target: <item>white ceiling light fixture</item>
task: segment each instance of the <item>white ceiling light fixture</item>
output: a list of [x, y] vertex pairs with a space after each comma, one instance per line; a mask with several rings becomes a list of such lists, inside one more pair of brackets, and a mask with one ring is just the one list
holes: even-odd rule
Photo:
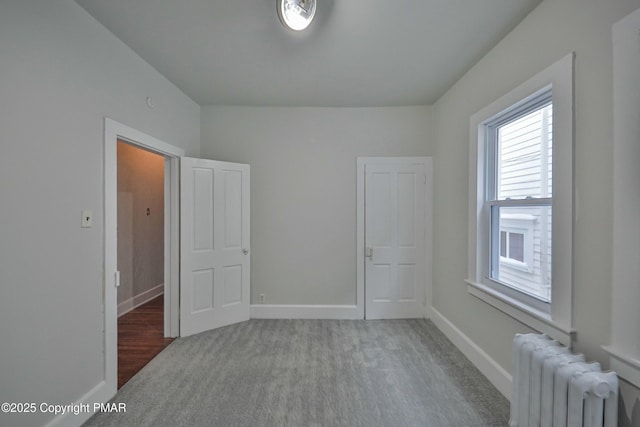
[[306, 29], [310, 24], [314, 17], [316, 8], [316, 0], [277, 0], [277, 7], [279, 18], [286, 27], [296, 31], [300, 31]]

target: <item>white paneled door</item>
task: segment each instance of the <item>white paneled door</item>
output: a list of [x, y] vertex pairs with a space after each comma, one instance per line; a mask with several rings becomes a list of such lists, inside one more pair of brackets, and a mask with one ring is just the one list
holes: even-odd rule
[[250, 265], [249, 195], [250, 173], [249, 165], [181, 157], [181, 241], [180, 336], [186, 336], [249, 319]]
[[365, 318], [372, 319], [419, 318], [425, 316], [426, 257], [425, 244], [425, 198], [426, 174], [424, 163], [414, 163], [408, 160], [403, 162], [385, 164], [381, 163], [367, 163], [365, 167]]

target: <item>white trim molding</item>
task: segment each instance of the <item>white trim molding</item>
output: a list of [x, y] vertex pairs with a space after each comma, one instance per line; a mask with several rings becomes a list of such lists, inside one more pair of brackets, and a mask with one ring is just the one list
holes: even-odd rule
[[[571, 347], [574, 320], [573, 303], [573, 272], [574, 186], [573, 157], [574, 135], [574, 53], [570, 53], [535, 75], [471, 116], [470, 120], [469, 163], [469, 201], [467, 279], [469, 293], [534, 329], [546, 331], [546, 325], [553, 325], [551, 336]], [[488, 125], [499, 117], [513, 112], [546, 93], [550, 88], [552, 93], [553, 111], [553, 173], [552, 228], [553, 232], [551, 304], [544, 307], [549, 313], [549, 322], [542, 323], [541, 306], [536, 298], [530, 297], [523, 292], [511, 293], [509, 286], [495, 285], [490, 273], [491, 261], [488, 249], [490, 245], [490, 213], [488, 205], [487, 168], [489, 156], [487, 146], [490, 142], [487, 137]], [[523, 315], [515, 315], [516, 310]]]
[[612, 30], [613, 54], [613, 203], [612, 210], [613, 224], [612, 257], [611, 345], [603, 348], [610, 354], [610, 367], [626, 380], [640, 389], [640, 336], [637, 331], [640, 326], [640, 311], [637, 306], [640, 299], [640, 266], [637, 255], [640, 251], [640, 223], [637, 216], [640, 211], [640, 199], [638, 191], [638, 183], [640, 179], [640, 170], [637, 165], [640, 154], [640, 123], [637, 119], [640, 115], [640, 84], [638, 77], [640, 70], [640, 9], [638, 9], [614, 25]]
[[[100, 399], [94, 398], [93, 402], [105, 402], [115, 395], [117, 390], [117, 316], [118, 312], [116, 278], [117, 272], [117, 143], [119, 139], [147, 149], [165, 156], [165, 264], [164, 268], [165, 302], [165, 334], [170, 323], [171, 336], [177, 336], [178, 316], [178, 300], [179, 284], [178, 279], [179, 261], [176, 255], [179, 247], [177, 238], [178, 222], [177, 207], [173, 206], [178, 200], [178, 194], [174, 191], [167, 195], [168, 189], [178, 189], [178, 177], [179, 157], [184, 156], [184, 150], [166, 143], [128, 126], [105, 117], [104, 122], [104, 266], [103, 274], [104, 288], [104, 386], [107, 391], [100, 394]], [[171, 203], [171, 208], [167, 208], [167, 203]]]
[[80, 405], [88, 405], [89, 411], [83, 411], [78, 413], [77, 415], [73, 412], [66, 412], [55, 417], [44, 426], [46, 427], [57, 427], [80, 426], [93, 416], [94, 403], [103, 403], [109, 401], [115, 393], [110, 390], [109, 384], [105, 381], [102, 381], [74, 403]]
[[253, 319], [335, 319], [339, 320], [364, 319], [356, 305], [284, 305], [262, 304], [255, 304], [250, 306], [250, 317]]
[[479, 369], [482, 374], [486, 376], [489, 380], [507, 399], [511, 400], [512, 392], [512, 377], [510, 373], [503, 368], [479, 346], [461, 331], [451, 322], [435, 308], [430, 307], [431, 319], [433, 322], [458, 349]]
[[426, 156], [402, 157], [386, 157], [360, 157], [356, 158], [357, 166], [357, 175], [356, 184], [357, 188], [356, 201], [357, 206], [356, 231], [356, 307], [360, 318], [365, 318], [365, 208], [365, 170], [367, 164], [390, 164], [395, 162], [421, 164], [425, 166], [426, 181], [425, 186], [425, 257], [424, 264], [426, 273], [424, 298], [423, 302], [425, 317], [429, 317], [432, 303], [432, 269], [433, 249], [432, 245], [433, 237], [433, 158]]
[[118, 317], [123, 315], [148, 302], [157, 297], [164, 294], [164, 284], [160, 284], [145, 291], [126, 300], [125, 300], [118, 304]]
[[548, 313], [536, 310], [534, 308], [525, 306], [519, 301], [511, 298], [484, 285], [472, 282], [467, 280], [468, 290], [470, 294], [492, 306], [516, 320], [540, 333], [544, 333], [560, 342], [571, 349], [574, 339], [575, 331], [553, 321]]
[[640, 389], [640, 360], [618, 352], [617, 350], [608, 346], [604, 346], [603, 349], [609, 353], [610, 357], [609, 361], [610, 363], [610, 369], [614, 370], [619, 376]]

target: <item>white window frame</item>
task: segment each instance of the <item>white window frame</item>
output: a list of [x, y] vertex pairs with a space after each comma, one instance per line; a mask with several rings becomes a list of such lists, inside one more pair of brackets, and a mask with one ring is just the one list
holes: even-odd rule
[[[493, 211], [503, 209], [551, 206], [552, 200], [549, 196], [544, 197], [521, 199], [503, 199], [499, 196], [500, 172], [499, 146], [498, 133], [501, 128], [548, 106], [552, 103], [552, 86], [548, 85], [523, 99], [516, 102], [505, 110], [497, 112], [490, 118], [483, 121], [478, 129], [478, 137], [483, 139], [484, 156], [482, 160], [486, 168], [483, 176], [477, 178], [483, 180], [484, 184], [483, 196], [485, 200], [482, 216], [479, 220], [484, 228], [488, 226], [491, 230], [502, 230], [504, 216]], [[498, 242], [499, 236], [494, 234], [492, 238], [497, 240], [489, 242], [491, 267], [484, 283], [500, 293], [507, 293], [512, 297], [529, 306], [546, 313], [550, 312], [550, 306], [548, 301], [544, 299], [532, 289], [525, 289], [515, 284], [497, 278], [499, 269], [507, 264], [512, 268], [518, 266], [522, 270], [527, 271], [529, 267], [517, 261], [500, 258], [497, 252], [499, 246]], [[529, 247], [531, 254], [529, 266], [533, 267], [532, 232], [529, 236]], [[542, 187], [548, 187], [546, 182]]]
[[[573, 81], [574, 53], [571, 53], [537, 74], [472, 116], [470, 120], [469, 208], [468, 263], [468, 289], [470, 293], [535, 330], [548, 334], [566, 345], [571, 346], [574, 334], [572, 297], [573, 285], [573, 209], [574, 203], [573, 184], [574, 106]], [[553, 112], [553, 168], [552, 233], [552, 284], [550, 304], [539, 304], [532, 298], [523, 297], [521, 292], [494, 286], [490, 278], [490, 236], [488, 215], [485, 205], [488, 190], [485, 180], [489, 139], [487, 125], [499, 115], [506, 115], [509, 111], [533, 100], [550, 88], [552, 92]]]

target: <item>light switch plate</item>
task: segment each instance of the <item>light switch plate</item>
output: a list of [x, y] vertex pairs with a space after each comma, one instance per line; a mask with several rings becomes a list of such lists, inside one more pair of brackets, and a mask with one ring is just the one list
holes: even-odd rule
[[82, 210], [82, 216], [81, 227], [84, 228], [89, 228], [93, 226], [93, 215], [92, 210], [90, 210], [84, 209], [86, 210]]

